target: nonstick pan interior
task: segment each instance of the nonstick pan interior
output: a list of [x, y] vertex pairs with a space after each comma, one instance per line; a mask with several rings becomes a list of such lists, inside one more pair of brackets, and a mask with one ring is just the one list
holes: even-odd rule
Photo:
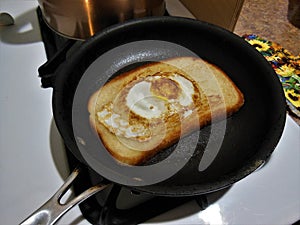
[[[60, 133], [73, 154], [99, 174], [112, 181], [142, 191], [158, 195], [179, 196], [201, 194], [217, 190], [228, 186], [248, 175], [263, 163], [270, 155], [280, 139], [285, 121], [285, 102], [280, 83], [273, 70], [266, 60], [251, 46], [241, 38], [221, 28], [195, 20], [170, 17], [153, 17], [129, 22], [109, 28], [85, 42], [79, 50], [63, 64], [58, 72], [54, 87], [53, 100], [54, 116]], [[105, 149], [89, 125], [87, 107], [87, 102], [91, 94], [113, 76], [117, 76], [120, 72], [141, 64], [179, 56], [191, 56], [203, 59], [220, 67], [228, 75], [244, 94], [245, 100], [244, 106], [235, 114], [223, 121], [214, 123], [187, 137], [180, 140], [178, 144], [173, 146], [159, 154], [152, 160], [156, 162], [161, 158], [168, 157], [168, 153], [173, 152], [167, 159], [155, 164], [140, 166], [125, 166], [115, 162]], [[216, 155], [209, 159], [205, 151]], [[210, 161], [207, 165], [203, 164], [202, 159], [206, 159]]]

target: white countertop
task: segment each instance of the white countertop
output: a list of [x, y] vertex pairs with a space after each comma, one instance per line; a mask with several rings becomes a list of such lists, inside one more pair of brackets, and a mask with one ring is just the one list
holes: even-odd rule
[[[0, 27], [1, 40], [0, 45], [0, 172], [0, 223], [8, 225], [18, 224], [50, 197], [63, 182], [67, 174], [66, 170], [62, 169], [59, 161], [63, 161], [64, 155], [53, 154], [54, 150], [61, 148], [62, 142], [53, 121], [51, 105], [52, 90], [40, 88], [40, 79], [37, 75], [37, 68], [46, 61], [45, 51], [39, 32], [35, 10], [38, 4], [36, 0], [0, 0], [0, 11], [9, 12], [15, 19], [15, 25], [8, 27]], [[268, 164], [261, 169], [235, 184], [218, 200], [204, 211], [200, 211], [195, 202], [188, 203], [170, 212], [153, 219], [144, 224], [159, 224], [164, 225], [189, 224], [291, 224], [300, 219], [300, 128], [288, 115], [283, 135]], [[81, 215], [79, 208], [75, 207], [57, 224], [89, 224]], [[186, 211], [190, 211], [187, 216]]]

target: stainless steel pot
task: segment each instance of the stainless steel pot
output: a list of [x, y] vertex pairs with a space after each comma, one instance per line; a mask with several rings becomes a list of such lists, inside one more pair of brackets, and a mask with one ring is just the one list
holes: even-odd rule
[[85, 39], [93, 35], [97, 32], [110, 25], [122, 22], [129, 19], [138, 18], [149, 16], [162, 16], [165, 12], [165, 0], [84, 0], [38, 0], [44, 19], [50, 28], [64, 36], [75, 39]]

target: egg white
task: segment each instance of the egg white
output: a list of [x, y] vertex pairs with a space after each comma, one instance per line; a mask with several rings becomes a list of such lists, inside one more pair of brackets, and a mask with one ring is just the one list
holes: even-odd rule
[[[193, 97], [196, 91], [195, 87], [192, 81], [181, 75], [176, 73], [166, 74], [152, 76], [150, 75], [131, 82], [124, 87], [114, 101], [104, 106], [97, 114], [98, 121], [106, 127], [111, 132], [118, 136], [144, 141], [151, 139], [151, 126], [155, 126], [158, 121], [165, 121], [165, 119], [175, 114], [180, 114], [182, 119], [191, 115], [194, 102]], [[180, 90], [178, 98], [169, 98], [153, 93], [152, 88], [153, 82], [163, 78], [167, 78], [176, 83]]]

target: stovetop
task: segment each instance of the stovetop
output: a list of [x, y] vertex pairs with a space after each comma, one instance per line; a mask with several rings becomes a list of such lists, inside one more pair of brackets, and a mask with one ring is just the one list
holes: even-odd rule
[[[44, 45], [41, 41], [36, 15], [37, 1], [10, 1], [0, 0], [1, 9], [9, 11], [15, 17], [15, 25], [11, 27], [1, 27], [0, 62], [0, 94], [1, 105], [0, 110], [1, 119], [0, 140], [1, 152], [0, 165], [1, 193], [0, 217], [3, 224], [17, 224], [21, 221], [50, 197], [62, 183], [67, 173], [64, 161], [63, 145], [52, 117], [51, 102], [52, 90], [40, 88], [40, 80], [37, 75], [37, 68], [46, 61]], [[194, 200], [189, 201], [167, 212], [149, 219], [141, 224], [147, 225], [154, 224], [168, 225], [183, 224], [291, 224], [300, 219], [300, 152], [299, 127], [291, 118], [287, 117], [284, 133], [268, 164], [261, 169], [240, 181], [224, 192], [206, 196], [200, 205]], [[91, 224], [81, 216], [81, 210], [76, 207], [57, 224]], [[118, 206], [123, 210], [128, 206], [118, 201]], [[124, 190], [126, 197], [135, 196], [139, 193], [128, 193]], [[97, 200], [102, 199], [99, 195]], [[118, 191], [118, 186], [114, 189]]]

